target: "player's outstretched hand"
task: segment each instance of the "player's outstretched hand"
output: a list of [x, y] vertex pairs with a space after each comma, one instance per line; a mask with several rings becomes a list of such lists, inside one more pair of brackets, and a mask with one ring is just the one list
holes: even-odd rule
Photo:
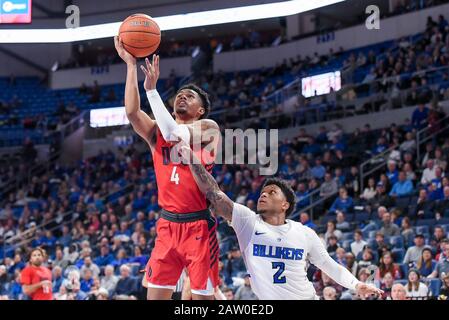
[[145, 59], [146, 67], [146, 69], [142, 64], [141, 68], [145, 75], [144, 87], [146, 91], [156, 89], [157, 80], [158, 80], [160, 74], [159, 69], [159, 56], [157, 55], [153, 55], [152, 62], [151, 64], [148, 58]]
[[114, 43], [116, 50], [118, 54], [126, 64], [131, 65], [136, 65], [136, 58], [126, 51], [121, 40], [120, 40], [118, 36], [115, 36], [114, 39]]
[[372, 285], [363, 283], [360, 283], [356, 285], [356, 291], [358, 295], [362, 297], [367, 298], [370, 296], [372, 296], [381, 297], [384, 292], [381, 290]]

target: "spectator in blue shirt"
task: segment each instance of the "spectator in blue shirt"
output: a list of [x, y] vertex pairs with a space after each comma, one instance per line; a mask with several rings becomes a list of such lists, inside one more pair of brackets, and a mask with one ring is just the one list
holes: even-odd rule
[[379, 154], [383, 152], [388, 149], [388, 146], [385, 139], [386, 138], [380, 137], [377, 142], [377, 143], [372, 150], [372, 154], [375, 155]]
[[92, 271], [89, 269], [84, 269], [84, 271], [82, 275], [82, 279], [80, 281], [80, 290], [86, 293], [89, 293], [94, 282], [94, 280], [92, 276]]
[[324, 166], [323, 167], [321, 158], [316, 158], [315, 161], [315, 166], [311, 168], [312, 176], [315, 178], [321, 180], [323, 179], [326, 172], [326, 170]]
[[111, 263], [114, 259], [113, 255], [110, 252], [109, 246], [105, 245], [100, 247], [100, 256], [99, 256], [94, 259], [95, 265], [96, 263], [99, 267], [103, 267]]
[[147, 211], [152, 211], [150, 210], [158, 211], [160, 208], [158, 204], [157, 197], [158, 196], [154, 195], [152, 197], [151, 195], [150, 203], [148, 207], [147, 206]]
[[308, 189], [307, 191], [305, 183], [299, 183], [297, 189], [296, 193], [297, 201], [297, 207], [298, 209], [308, 207], [306, 206], [310, 205], [310, 199]]
[[398, 181], [393, 186], [392, 190], [391, 190], [389, 195], [393, 197], [401, 197], [409, 195], [413, 192], [413, 183], [409, 180], [406, 179], [406, 175], [404, 171], [401, 171], [399, 174]]
[[143, 269], [146, 265], [147, 262], [149, 258], [148, 256], [142, 254], [142, 250], [141, 249], [139, 246], [135, 246], [134, 249], [134, 256], [129, 259], [129, 263], [131, 264], [135, 264], [139, 266], [139, 269]]
[[110, 264], [115, 268], [121, 265], [128, 263], [129, 260], [127, 256], [126, 250], [124, 248], [120, 248], [122, 249], [119, 249], [116, 258]]
[[332, 144], [329, 146], [329, 150], [333, 150], [334, 151], [338, 150], [343, 151], [345, 150], [345, 145], [336, 137], [335, 136], [332, 140]]
[[430, 275], [433, 271], [434, 270], [437, 263], [436, 262], [433, 258], [432, 251], [430, 248], [423, 248], [421, 256], [417, 263], [416, 267], [420, 272], [420, 274], [424, 277], [426, 277]]
[[144, 222], [144, 227], [146, 231], [148, 231], [153, 227], [156, 225], [156, 212], [153, 210], [152, 210], [148, 212], [148, 217], [147, 221]]
[[427, 125], [427, 121], [429, 112], [429, 109], [422, 103], [417, 106], [412, 115], [412, 124], [414, 128], [418, 130], [422, 129]]
[[320, 145], [316, 143], [314, 139], [311, 137], [309, 137], [308, 140], [307, 144], [303, 147], [302, 152], [302, 153], [306, 154], [310, 154], [313, 156], [314, 156], [320, 153], [321, 151]]
[[145, 208], [148, 204], [148, 200], [144, 197], [142, 190], [137, 193], [137, 197], [134, 199], [132, 204], [133, 210], [141, 210]]
[[59, 237], [58, 242], [64, 247], [69, 247], [72, 241], [72, 237], [70, 233], [70, 230], [67, 224], [62, 227], [62, 236]]
[[52, 288], [53, 292], [59, 292], [59, 291], [64, 279], [62, 273], [62, 268], [59, 266], [54, 266], [52, 270]]
[[303, 225], [315, 230], [317, 226], [310, 220], [308, 213], [304, 212], [303, 211], [300, 215], [300, 221]]
[[390, 185], [394, 185], [398, 180], [398, 176], [399, 172], [398, 173], [396, 161], [392, 160], [391, 160], [389, 161], [388, 162], [388, 169], [386, 175], [387, 176], [390, 183]]
[[337, 197], [328, 212], [334, 214], [338, 211], [345, 213], [349, 213], [353, 211], [354, 203], [352, 198], [348, 196], [348, 194], [346, 188], [340, 188], [339, 191], [339, 196]]

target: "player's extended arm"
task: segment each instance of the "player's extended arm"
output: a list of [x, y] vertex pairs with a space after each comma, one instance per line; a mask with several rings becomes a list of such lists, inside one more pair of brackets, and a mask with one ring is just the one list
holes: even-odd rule
[[[225, 193], [221, 191], [217, 183], [211, 174], [207, 172], [204, 167], [192, 151], [190, 147], [184, 143], [180, 142], [182, 145], [180, 148], [181, 155], [185, 162], [188, 161], [192, 174], [199, 188], [209, 201], [211, 203], [212, 209], [215, 213], [230, 221], [232, 218], [233, 202]], [[192, 156], [196, 159], [191, 159]]]
[[355, 291], [361, 295], [369, 295], [374, 294], [379, 296], [383, 294], [383, 291], [371, 285], [366, 284], [358, 280], [351, 272], [331, 258], [323, 244], [316, 233], [310, 229], [308, 235], [311, 247], [309, 261], [316, 266], [322, 271], [324, 272], [332, 279], [342, 286]]
[[156, 122], [140, 108], [140, 99], [138, 85], [136, 59], [124, 49], [123, 45], [117, 36], [114, 39], [115, 47], [120, 57], [123, 59], [127, 66], [127, 73], [125, 89], [125, 96], [124, 100], [126, 113], [127, 117], [137, 134], [148, 142], [152, 133], [155, 128]]

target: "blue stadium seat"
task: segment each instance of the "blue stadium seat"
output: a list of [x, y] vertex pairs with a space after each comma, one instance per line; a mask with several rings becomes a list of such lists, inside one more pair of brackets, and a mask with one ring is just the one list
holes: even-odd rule
[[428, 279], [428, 284], [429, 290], [432, 296], [434, 296], [434, 297], [439, 295], [442, 284], [440, 279], [436, 278], [437, 279]]
[[418, 220], [416, 223], [417, 228], [419, 226], [423, 226], [432, 227], [436, 224], [436, 220], [434, 219], [421, 219], [423, 220]]
[[407, 276], [409, 268], [407, 264], [402, 263], [398, 263], [398, 265], [400, 269], [402, 276], [402, 278], [407, 278]]
[[449, 224], [443, 224], [445, 225], [440, 225], [446, 234], [447, 233], [449, 232]]
[[420, 233], [425, 235], [429, 235], [430, 231], [429, 233], [429, 225], [422, 225], [414, 227], [415, 228], [415, 232], [418, 234]]
[[404, 241], [402, 236], [393, 236], [391, 237], [390, 237], [389, 241], [393, 248], [404, 248]]
[[376, 239], [368, 239], [367, 242], [369, 247], [373, 249], [376, 249], [377, 248], [377, 244], [375, 240]]
[[356, 222], [360, 222], [367, 221], [369, 219], [370, 215], [371, 214], [364, 212], [360, 212], [362, 213], [357, 213], [354, 215], [355, 219]]
[[410, 197], [399, 197], [396, 199], [395, 206], [401, 209], [407, 209], [410, 203]]
[[398, 263], [402, 263], [404, 259], [405, 254], [405, 250], [402, 248], [395, 248], [391, 250], [391, 252], [393, 256], [394, 262]]

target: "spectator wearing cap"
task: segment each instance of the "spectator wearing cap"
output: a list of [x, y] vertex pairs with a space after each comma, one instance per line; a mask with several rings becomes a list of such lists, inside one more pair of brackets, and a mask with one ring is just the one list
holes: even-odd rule
[[386, 237], [396, 236], [400, 235], [400, 229], [396, 224], [392, 223], [391, 215], [389, 212], [385, 212], [382, 217], [382, 228], [381, 226], [380, 232]]
[[349, 197], [346, 188], [340, 188], [339, 191], [339, 196], [337, 197], [329, 210], [329, 213], [333, 213], [332, 214], [340, 212], [346, 213], [350, 213], [353, 211], [354, 203], [352, 197]]
[[408, 279], [406, 287], [406, 297], [410, 300], [425, 300], [427, 299], [429, 294], [429, 290], [427, 286], [423, 283], [420, 280], [421, 276], [419, 271], [417, 269], [413, 268], [409, 270], [407, 279]]
[[354, 241], [350, 244], [351, 250], [355, 257], [359, 256], [360, 251], [361, 253], [367, 244], [367, 242], [363, 240], [363, 234], [361, 230], [356, 230], [354, 233]]
[[407, 250], [404, 258], [403, 263], [408, 265], [411, 264], [416, 265], [416, 264], [422, 256], [422, 252], [425, 247], [425, 241], [424, 235], [420, 234], [416, 234], [414, 240], [414, 246], [410, 246]]
[[257, 296], [254, 293], [251, 287], [250, 280], [250, 275], [246, 274], [244, 278], [244, 284], [237, 289], [235, 296], [235, 300], [258, 300]]
[[312, 229], [316, 229], [316, 225], [311, 221], [308, 213], [304, 212], [303, 211], [300, 215], [300, 221], [303, 225], [308, 227]]
[[445, 241], [441, 243], [442, 247], [442, 254], [439, 256], [443, 256], [442, 257], [437, 263], [434, 270], [433, 271], [428, 277], [429, 278], [441, 278], [447, 274], [449, 274], [449, 241]]
[[398, 176], [398, 180], [393, 186], [392, 190], [391, 190], [389, 195], [393, 197], [404, 197], [410, 195], [413, 191], [413, 183], [409, 180], [407, 180], [406, 175], [404, 171], [401, 171]]

